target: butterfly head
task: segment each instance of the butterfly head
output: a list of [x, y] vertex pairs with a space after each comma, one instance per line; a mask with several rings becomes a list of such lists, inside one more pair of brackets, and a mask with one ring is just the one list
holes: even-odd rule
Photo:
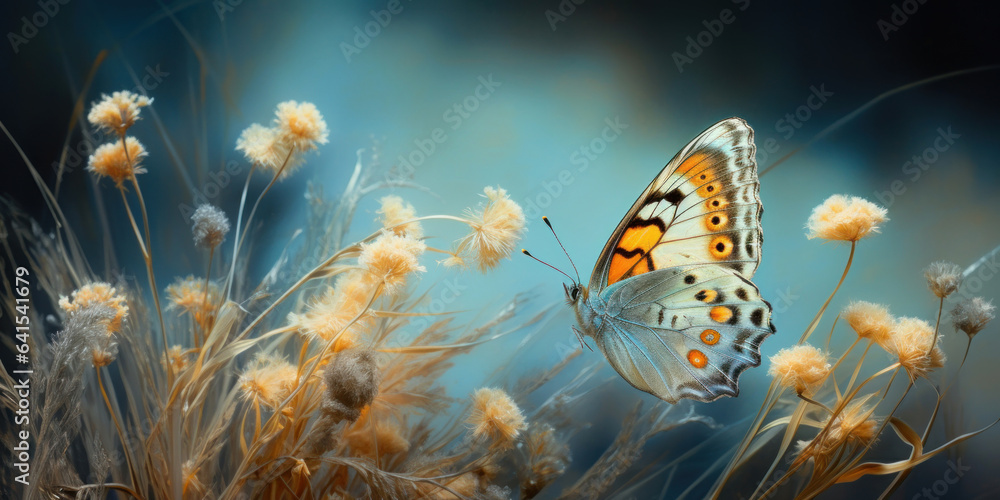
[[579, 302], [586, 299], [587, 295], [587, 287], [586, 287], [580, 283], [574, 282], [571, 284], [563, 284], [568, 305], [575, 308]]

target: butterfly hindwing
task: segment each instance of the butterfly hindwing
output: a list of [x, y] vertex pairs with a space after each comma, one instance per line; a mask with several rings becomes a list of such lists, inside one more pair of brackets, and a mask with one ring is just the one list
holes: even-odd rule
[[771, 306], [762, 298], [754, 285], [730, 268], [711, 264], [693, 264], [643, 273], [606, 289], [599, 298], [606, 314], [595, 338], [600, 349], [620, 375], [635, 387], [672, 403], [681, 398], [711, 401], [725, 395], [738, 395], [738, 379], [743, 370], [760, 365], [760, 343], [775, 330], [770, 320]]
[[714, 125], [697, 137], [676, 155], [646, 189], [619, 224], [600, 256], [591, 278], [590, 289], [598, 291], [619, 281], [658, 269], [693, 263], [711, 263], [731, 268], [750, 278], [759, 264], [761, 239], [759, 190], [752, 130], [741, 118], [730, 118]]

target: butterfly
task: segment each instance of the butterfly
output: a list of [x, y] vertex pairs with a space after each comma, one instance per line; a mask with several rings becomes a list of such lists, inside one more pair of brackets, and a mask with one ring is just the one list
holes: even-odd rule
[[776, 331], [770, 319], [772, 308], [750, 280], [760, 263], [762, 242], [761, 205], [752, 128], [741, 118], [730, 118], [714, 124], [685, 146], [656, 176], [620, 222], [603, 248], [586, 287], [578, 279], [564, 287], [568, 304], [575, 310], [579, 327], [576, 335], [590, 337], [617, 372], [633, 386], [673, 404], [684, 397], [708, 403], [724, 396], [738, 396], [738, 377], [747, 368], [760, 366], [760, 342]]

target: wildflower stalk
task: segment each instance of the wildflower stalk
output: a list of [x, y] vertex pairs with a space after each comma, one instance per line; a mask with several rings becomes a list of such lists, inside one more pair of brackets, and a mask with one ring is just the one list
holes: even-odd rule
[[106, 405], [117, 432], [122, 445], [123, 451], [129, 470], [130, 479], [133, 489], [135, 486], [137, 473], [136, 473], [128, 443], [125, 438], [124, 433], [104, 387], [102, 375], [99, 367], [95, 366], [95, 370], [101, 394]]
[[843, 283], [851, 267], [855, 253], [857, 241], [852, 241], [849, 257], [843, 273], [838, 283], [833, 291], [818, 312], [800, 339], [798, 344], [801, 344], [806, 341], [818, 325], [825, 311], [831, 302], [833, 298]]
[[226, 283], [227, 291], [222, 303], [230, 299], [232, 283], [239, 246], [242, 241], [241, 237], [242, 217], [248, 192], [249, 184], [256, 167], [256, 163], [251, 163], [251, 168], [247, 176], [242, 192], [239, 210], [237, 216], [237, 220], [235, 228], [234, 243], [233, 259]]

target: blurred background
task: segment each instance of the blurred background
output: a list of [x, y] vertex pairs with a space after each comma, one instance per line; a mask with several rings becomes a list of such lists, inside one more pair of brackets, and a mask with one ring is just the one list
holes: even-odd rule
[[[539, 217], [549, 215], [585, 280], [606, 239], [647, 182], [687, 141], [718, 120], [739, 115], [755, 129], [761, 169], [797, 152], [761, 177], [765, 241], [762, 264], [754, 280], [773, 307], [778, 332], [763, 345], [765, 357], [794, 343], [835, 285], [847, 258], [848, 246], [806, 239], [803, 228], [811, 209], [833, 194], [859, 195], [887, 207], [890, 219], [881, 234], [860, 243], [854, 266], [816, 334], [826, 334], [836, 313], [852, 298], [884, 303], [896, 314], [935, 320], [937, 301], [926, 288], [922, 269], [942, 258], [966, 267], [1000, 244], [1000, 175], [996, 155], [1000, 70], [988, 66], [998, 63], [998, 6], [978, 2], [856, 1], [821, 4], [740, 0], [677, 3], [550, 0], [538, 2], [292, 2], [241, 0], [137, 2], [72, 0], [64, 2], [4, 2], [0, 22], [9, 46], [0, 49], [3, 95], [0, 119], [51, 187], [56, 181], [55, 167], [65, 146], [70, 152], [58, 197], [102, 273], [102, 247], [114, 245], [124, 274], [145, 278], [132, 241], [109, 182], [96, 186], [83, 168], [92, 145], [84, 139], [72, 114], [81, 91], [85, 105], [112, 91], [138, 88], [156, 100], [133, 132], [150, 150], [144, 182], [158, 254], [171, 256], [163, 275], [193, 273], [202, 266], [182, 210], [201, 196], [234, 214], [248, 166], [234, 146], [240, 131], [254, 122], [269, 123], [276, 103], [291, 99], [316, 103], [330, 127], [330, 142], [265, 199], [251, 283], [261, 278], [305, 216], [307, 182], [319, 183], [331, 197], [344, 189], [360, 149], [376, 148], [381, 163], [412, 170], [414, 180], [432, 192], [397, 190], [423, 214], [454, 213], [479, 202], [483, 186], [501, 185], [524, 207], [530, 224], [523, 245], [561, 268], [569, 266]], [[429, 260], [427, 284], [453, 279], [461, 293], [450, 309], [483, 310], [528, 289], [541, 307], [562, 301], [560, 275], [518, 255], [490, 276], [448, 274]], [[997, 363], [988, 357], [1000, 351], [999, 323], [978, 336], [947, 414], [949, 429], [964, 432], [981, 428], [1000, 416]], [[591, 425], [572, 439], [573, 463], [566, 480], [591, 464], [613, 439], [627, 410], [637, 399], [653, 402], [603, 367], [598, 399], [576, 418]], [[990, 498], [1000, 492], [996, 453], [1000, 429], [991, 429], [962, 447], [959, 458], [971, 469], [947, 493], [947, 498]], [[24, 163], [6, 137], [0, 146], [5, 172], [0, 190], [50, 229], [52, 222]], [[526, 373], [552, 365], [577, 346], [569, 310], [547, 321], [540, 346], [507, 370]], [[741, 378], [742, 397], [694, 407], [723, 424], [734, 424], [756, 411], [768, 383], [766, 363]], [[449, 394], [464, 398], [477, 385], [477, 375], [519, 341], [508, 339], [475, 352], [455, 370]], [[642, 456], [653, 469], [713, 435], [699, 428], [682, 437], [666, 435], [651, 442]], [[900, 491], [909, 499], [942, 478], [952, 457], [941, 456], [920, 466]], [[999, 268], [990, 264], [966, 281], [960, 296], [1000, 297]], [[906, 401], [899, 415], [923, 423], [934, 397], [926, 381]], [[739, 429], [681, 469], [685, 478], [695, 478], [744, 432]], [[889, 95], [815, 141], [817, 135], [886, 92], [933, 77], [978, 68]], [[377, 199], [364, 201], [351, 234], [360, 238], [372, 231]], [[944, 321], [944, 350], [957, 362], [966, 342]], [[112, 230], [109, 240], [96, 223], [97, 197], [104, 197]], [[445, 225], [427, 228], [439, 247], [460, 235]], [[854, 333], [840, 325], [830, 348], [837, 354], [853, 341]], [[838, 493], [882, 491], [883, 478], [847, 486]], [[909, 449], [888, 445], [885, 456], [901, 460]], [[671, 496], [684, 489], [686, 480], [674, 477]], [[649, 490], [658, 494], [667, 478], [654, 478]], [[599, 361], [600, 353], [584, 351], [583, 362]], [[948, 438], [941, 429], [930, 442], [940, 444]], [[872, 367], [890, 363], [878, 353]], [[944, 370], [949, 381], [957, 363]]]

